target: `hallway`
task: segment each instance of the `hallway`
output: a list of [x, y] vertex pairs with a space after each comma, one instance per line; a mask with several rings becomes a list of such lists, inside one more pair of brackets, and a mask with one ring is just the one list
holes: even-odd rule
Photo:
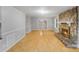
[[33, 51], [37, 52], [41, 52], [44, 51], [42, 52], [49, 51], [47, 52], [54, 51], [62, 51], [60, 52], [67, 51], [79, 51], [78, 47], [77, 49], [75, 48], [67, 48], [61, 43], [63, 42], [59, 42], [61, 41], [56, 37], [54, 32], [51, 30], [41, 30], [43, 31], [39, 30], [34, 30], [28, 34], [19, 42], [9, 50], [7, 51], [12, 52], [21, 52], [25, 51], [30, 52], [35, 52]]

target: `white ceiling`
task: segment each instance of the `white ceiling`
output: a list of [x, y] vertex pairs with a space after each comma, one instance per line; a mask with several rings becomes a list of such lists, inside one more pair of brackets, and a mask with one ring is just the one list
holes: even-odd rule
[[[16, 8], [20, 10], [25, 13], [26, 13], [26, 15], [34, 16], [38, 16], [41, 17], [39, 16], [46, 17], [53, 17], [57, 15], [62, 12], [67, 10], [73, 8], [73, 6], [15, 6], [17, 7], [13, 6]], [[40, 13], [34, 12], [41, 9], [42, 8], [46, 10], [50, 12], [49, 13], [42, 15]]]

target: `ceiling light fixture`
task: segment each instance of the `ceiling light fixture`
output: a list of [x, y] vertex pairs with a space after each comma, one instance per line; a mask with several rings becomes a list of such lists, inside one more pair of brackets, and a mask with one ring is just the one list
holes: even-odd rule
[[49, 12], [49, 11], [43, 8], [40, 9], [36, 11], [36, 12], [42, 15], [50, 13]]

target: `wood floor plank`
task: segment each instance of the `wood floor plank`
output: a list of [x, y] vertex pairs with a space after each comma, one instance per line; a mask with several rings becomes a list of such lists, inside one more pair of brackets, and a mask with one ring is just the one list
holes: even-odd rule
[[69, 52], [67, 51], [72, 52], [70, 51], [74, 52], [79, 51], [79, 49], [77, 48], [68, 48], [64, 46], [60, 40], [56, 37], [54, 32], [49, 30], [41, 30], [43, 31], [39, 30], [37, 30], [30, 32], [30, 33], [23, 38], [23, 39], [10, 49], [9, 48], [8, 52], [52, 52], [50, 51], [55, 52], [53, 51], [57, 52], [57, 51], [61, 52], [59, 51], [64, 52], [66, 51]]

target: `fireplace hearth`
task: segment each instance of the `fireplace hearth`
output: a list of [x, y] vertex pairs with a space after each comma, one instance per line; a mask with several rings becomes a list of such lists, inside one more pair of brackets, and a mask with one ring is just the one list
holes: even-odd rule
[[69, 23], [71, 24], [67, 23], [61, 23], [59, 26], [59, 33], [56, 34], [56, 35], [61, 41], [61, 43], [62, 41], [65, 46], [66, 44], [66, 47], [71, 47], [76, 48], [77, 42], [77, 36], [75, 34], [76, 24], [74, 23]]

